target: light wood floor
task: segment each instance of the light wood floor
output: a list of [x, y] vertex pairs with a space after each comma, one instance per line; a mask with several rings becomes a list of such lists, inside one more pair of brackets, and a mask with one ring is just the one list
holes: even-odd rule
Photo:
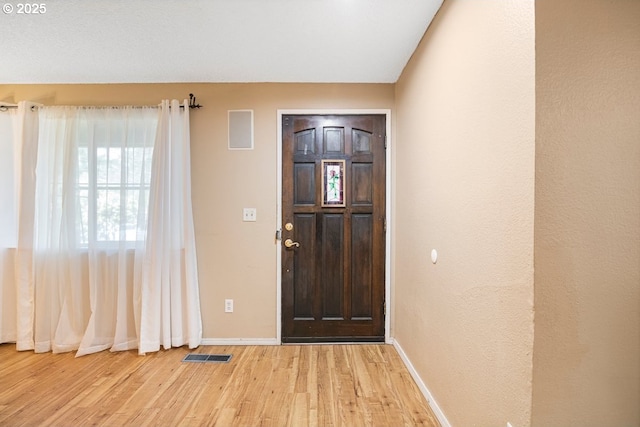
[[[74, 353], [58, 354], [35, 354], [31, 352], [15, 352], [15, 345], [0, 345], [0, 426], [92, 426], [196, 426], [205, 425], [230, 426], [440, 426], [393, 347], [386, 345], [342, 345], [211, 347], [203, 346], [194, 350], [179, 348], [141, 356], [134, 352], [100, 353], [74, 359]], [[234, 354], [228, 364], [180, 362], [189, 352]]]

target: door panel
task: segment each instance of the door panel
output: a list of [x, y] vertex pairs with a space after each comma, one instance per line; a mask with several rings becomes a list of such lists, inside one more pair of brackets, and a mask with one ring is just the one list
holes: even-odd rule
[[316, 186], [315, 179], [315, 163], [296, 163], [294, 166], [294, 186], [295, 184], [294, 192], [295, 196], [294, 203], [297, 205], [313, 205], [315, 201], [315, 190]]
[[301, 245], [298, 251], [298, 256], [294, 258], [294, 281], [296, 285], [294, 289], [294, 306], [295, 310], [294, 317], [297, 319], [313, 319], [313, 311], [314, 293], [316, 278], [314, 277], [315, 265], [315, 255], [314, 251], [315, 245], [315, 214], [297, 214], [295, 218], [294, 222], [298, 231], [297, 236]]
[[[283, 180], [283, 239], [292, 239], [291, 247], [282, 247], [282, 342], [347, 341], [384, 341], [385, 185], [385, 115], [313, 116], [292, 115], [283, 117]], [[327, 191], [337, 199], [325, 197]], [[292, 230], [287, 230], [286, 223], [292, 224]], [[325, 166], [322, 161], [330, 161], [329, 167]]]
[[343, 265], [344, 261], [344, 219], [342, 214], [324, 214], [322, 217], [322, 241], [320, 245], [322, 247], [321, 282], [324, 286], [319, 286], [322, 292], [322, 296], [323, 304], [318, 308], [323, 320], [344, 320], [343, 301], [344, 277]]
[[356, 214], [352, 216], [352, 257], [351, 261], [352, 281], [351, 286], [352, 300], [352, 307], [351, 314], [353, 320], [372, 320], [373, 316], [372, 286], [373, 282], [373, 241], [372, 237], [373, 231], [373, 219], [371, 215], [367, 214]]

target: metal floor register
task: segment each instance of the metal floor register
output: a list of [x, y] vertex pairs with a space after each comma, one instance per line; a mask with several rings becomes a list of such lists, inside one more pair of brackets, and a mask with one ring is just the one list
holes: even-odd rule
[[204, 354], [190, 353], [185, 356], [182, 361], [183, 362], [211, 363], [227, 363], [231, 360], [232, 356], [231, 354]]

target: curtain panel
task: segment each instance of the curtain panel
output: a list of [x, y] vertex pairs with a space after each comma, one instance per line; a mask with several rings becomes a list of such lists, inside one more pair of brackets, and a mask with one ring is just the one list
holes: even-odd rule
[[[202, 337], [190, 191], [189, 119], [188, 108], [181, 109], [178, 102], [163, 101], [160, 107], [39, 107], [35, 113], [29, 108], [18, 108], [19, 126], [14, 126], [15, 142], [21, 148], [16, 176], [17, 210], [17, 242], [14, 259], [3, 256], [0, 266], [14, 265], [14, 278], [3, 270], [2, 312], [15, 310], [15, 336], [3, 332], [2, 341], [16, 341], [18, 350], [65, 352], [77, 350], [77, 356], [104, 350], [118, 351], [138, 348], [140, 353], [159, 350], [158, 342], [165, 348], [187, 344], [192, 347], [199, 345]], [[15, 301], [12, 308], [10, 293], [14, 289]]]
[[17, 156], [19, 152], [17, 145], [18, 138], [13, 136], [17, 133], [18, 110], [15, 105], [6, 105], [0, 103], [0, 108], [4, 109], [0, 114], [0, 180], [3, 184], [0, 188], [0, 205], [4, 207], [0, 211], [0, 224], [3, 224], [0, 231], [0, 342], [16, 341], [17, 320], [16, 305], [16, 291], [14, 271], [14, 258], [17, 239], [17, 197], [16, 186], [18, 170], [15, 168], [19, 160]]
[[[191, 349], [198, 346], [202, 338], [202, 330], [198, 289], [196, 254], [191, 196], [189, 109], [185, 99], [182, 110], [178, 101], [162, 101], [153, 161], [147, 241], [141, 297], [140, 353], [158, 350], [160, 345], [166, 348], [188, 344]], [[183, 313], [197, 313], [198, 315], [183, 316]]]
[[0, 193], [0, 203], [4, 207], [0, 219], [0, 278], [2, 282], [0, 286], [0, 342], [16, 342], [17, 350], [29, 350], [34, 348], [33, 335], [33, 309], [34, 293], [33, 270], [33, 224], [35, 205], [35, 169], [37, 150], [38, 128], [38, 113], [33, 109], [38, 105], [30, 102], [22, 101], [12, 108], [0, 113], [0, 156], [2, 160], [0, 167], [0, 180], [3, 184]]

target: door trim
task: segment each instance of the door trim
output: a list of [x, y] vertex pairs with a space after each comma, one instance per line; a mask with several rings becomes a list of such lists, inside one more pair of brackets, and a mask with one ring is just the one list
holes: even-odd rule
[[[391, 188], [392, 164], [391, 153], [392, 149], [391, 124], [391, 109], [277, 109], [277, 118], [277, 201], [276, 230], [280, 230], [282, 222], [282, 119], [283, 115], [352, 115], [356, 114], [365, 115], [377, 114], [386, 116], [385, 124], [386, 128], [386, 167], [385, 186], [386, 220], [387, 224], [385, 238], [385, 343], [392, 344], [390, 333], [391, 306], [390, 302], [391, 296], [391, 218], [393, 213], [391, 209]], [[282, 262], [282, 244], [281, 240], [276, 240], [276, 283], [277, 287], [276, 294], [277, 303], [276, 318], [276, 326], [277, 330], [276, 339], [278, 343], [282, 344], [282, 276], [281, 272]]]

